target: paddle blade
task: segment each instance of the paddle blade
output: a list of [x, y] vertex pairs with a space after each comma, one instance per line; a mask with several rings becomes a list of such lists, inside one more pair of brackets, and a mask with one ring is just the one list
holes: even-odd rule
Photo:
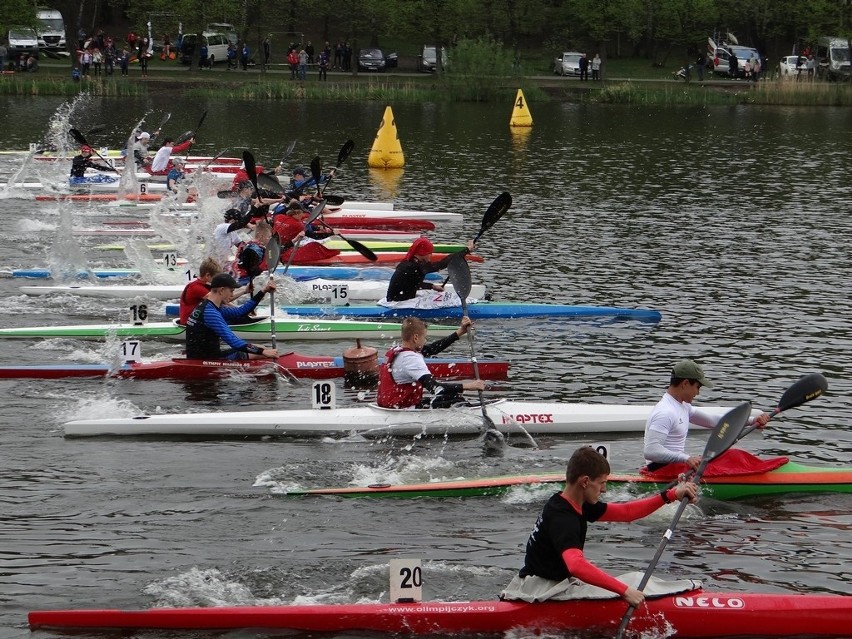
[[86, 139], [80, 131], [75, 128], [71, 128], [69, 132], [72, 137], [81, 145], [88, 145]]
[[280, 259], [280, 244], [277, 234], [273, 234], [270, 238], [265, 248], [266, 253], [267, 269], [270, 275], [275, 271]]
[[339, 206], [343, 204], [345, 200], [342, 196], [330, 195], [324, 195], [325, 202], [330, 205], [335, 206]]
[[243, 150], [242, 156], [246, 171], [253, 186], [257, 195], [258, 185], [255, 159], [252, 153], [247, 150]]
[[323, 201], [317, 204], [312, 210], [309, 216], [304, 223], [306, 225], [310, 224], [316, 220], [323, 212], [325, 207], [325, 202]]
[[283, 165], [286, 160], [293, 152], [296, 144], [296, 140], [293, 140], [284, 153], [280, 161], [279, 165], [283, 166]]
[[512, 198], [509, 192], [502, 192], [491, 204], [484, 214], [480, 230], [474, 238], [474, 243], [504, 215], [512, 205]]
[[370, 249], [356, 240], [350, 239], [342, 236], [338, 236], [345, 241], [364, 257], [371, 261], [377, 261], [377, 257], [375, 253]]
[[354, 141], [349, 138], [342, 146], [340, 150], [338, 155], [336, 167], [340, 167], [343, 163], [349, 156], [354, 148]]
[[265, 173], [259, 173], [257, 177], [258, 186], [267, 191], [276, 195], [282, 195], [285, 191], [279, 180], [273, 175]]
[[310, 163], [310, 168], [315, 187], [319, 188], [321, 177], [321, 170], [322, 170], [320, 158], [317, 156], [312, 159]]
[[693, 481], [698, 481], [706, 465], [716, 457], [730, 448], [739, 438], [749, 419], [751, 412], [751, 402], [744, 402], [723, 416], [719, 421], [710, 436], [704, 451], [701, 464]]
[[828, 384], [826, 378], [822, 375], [818, 373], [813, 373], [804, 376], [788, 388], [781, 397], [775, 412], [781, 412], [801, 405], [819, 397], [828, 389]]
[[470, 268], [462, 252], [452, 254], [448, 266], [448, 271], [449, 279], [452, 283], [455, 289], [456, 293], [462, 301], [464, 314], [466, 314], [466, 301], [470, 294], [472, 285]]
[[195, 132], [197, 132], [201, 127], [205, 120], [209, 111], [205, 110], [202, 115], [196, 127]]

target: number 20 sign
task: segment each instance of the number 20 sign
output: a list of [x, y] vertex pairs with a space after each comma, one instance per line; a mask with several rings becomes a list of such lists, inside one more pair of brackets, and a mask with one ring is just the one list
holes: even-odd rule
[[395, 602], [422, 602], [422, 576], [421, 561], [417, 559], [393, 559], [389, 561], [390, 583], [390, 601]]

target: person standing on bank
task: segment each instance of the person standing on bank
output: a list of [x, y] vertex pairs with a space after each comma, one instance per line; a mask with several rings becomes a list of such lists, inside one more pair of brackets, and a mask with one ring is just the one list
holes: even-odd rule
[[[278, 358], [278, 351], [249, 343], [237, 336], [229, 326], [228, 321], [242, 317], [254, 310], [267, 291], [275, 291], [275, 282], [271, 277], [262, 290], [255, 294], [245, 303], [237, 307], [227, 306], [235, 296], [234, 292], [239, 286], [233, 277], [225, 273], [220, 273], [213, 277], [210, 283], [211, 290], [189, 315], [186, 324], [186, 358], [191, 359], [216, 359], [239, 360], [269, 358]], [[220, 340], [230, 346], [230, 350], [222, 351]]]
[[[402, 344], [387, 351], [384, 364], [380, 367], [377, 397], [377, 404], [382, 407], [399, 409], [416, 408], [436, 408], [447, 407], [461, 398], [461, 393], [465, 390], [485, 390], [484, 380], [476, 380], [464, 382], [438, 382], [432, 375], [424, 359], [438, 354], [454, 343], [463, 335], [467, 333], [472, 323], [466, 315], [457, 330], [446, 337], [427, 345], [427, 326], [420, 318], [409, 317], [403, 320], [401, 330]], [[435, 395], [434, 399], [424, 400], [423, 395], [424, 388]]]
[[665, 504], [688, 498], [692, 503], [696, 501], [697, 487], [694, 483], [686, 482], [650, 496], [627, 502], [606, 503], [599, 500], [605, 491], [610, 468], [607, 459], [588, 445], [576, 450], [569, 459], [566, 470], [566, 486], [562, 492], [553, 494], [544, 506], [527, 541], [524, 566], [501, 595], [501, 599], [522, 599], [531, 601], [536, 597], [555, 590], [564, 582], [565, 589], [571, 585], [567, 580], [578, 579], [586, 583], [616, 593], [632, 606], [639, 606], [645, 599], [644, 593], [605, 572], [586, 559], [583, 552], [588, 522], [631, 522], [651, 514]]
[[[669, 464], [682, 463], [692, 470], [697, 470], [701, 462], [701, 456], [686, 453], [686, 439], [690, 423], [709, 429], [715, 428], [720, 419], [693, 406], [692, 402], [697, 397], [702, 386], [713, 388], [711, 382], [707, 379], [701, 366], [689, 358], [677, 361], [672, 370], [668, 387], [662, 398], [652, 411], [646, 423], [644, 442], [644, 454], [647, 465], [644, 470], [655, 472]], [[763, 413], [754, 420], [758, 428], [764, 428], [770, 417], [767, 413]]]
[[600, 73], [602, 62], [600, 56], [597, 52], [591, 62], [592, 80], [595, 81], [601, 80]]
[[589, 62], [587, 54], [583, 53], [580, 58], [578, 62], [580, 73], [580, 81], [588, 81], [589, 78], [588, 73]]

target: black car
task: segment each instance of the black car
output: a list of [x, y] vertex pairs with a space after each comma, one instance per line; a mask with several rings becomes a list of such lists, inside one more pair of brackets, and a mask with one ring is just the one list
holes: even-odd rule
[[387, 68], [396, 68], [398, 65], [398, 56], [395, 52], [385, 56], [381, 49], [375, 48], [366, 48], [360, 50], [358, 56], [358, 69], [361, 71], [370, 71], [385, 72]]

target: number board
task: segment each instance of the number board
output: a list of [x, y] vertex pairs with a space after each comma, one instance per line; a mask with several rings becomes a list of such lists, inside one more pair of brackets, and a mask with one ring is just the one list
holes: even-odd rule
[[138, 340], [125, 340], [120, 347], [120, 353], [123, 363], [141, 361], [141, 342]]
[[331, 409], [336, 408], [336, 387], [334, 383], [326, 380], [316, 381], [312, 384], [311, 391], [312, 408], [317, 409]]
[[390, 593], [390, 601], [395, 602], [422, 602], [422, 571], [420, 559], [392, 559], [389, 563]]

